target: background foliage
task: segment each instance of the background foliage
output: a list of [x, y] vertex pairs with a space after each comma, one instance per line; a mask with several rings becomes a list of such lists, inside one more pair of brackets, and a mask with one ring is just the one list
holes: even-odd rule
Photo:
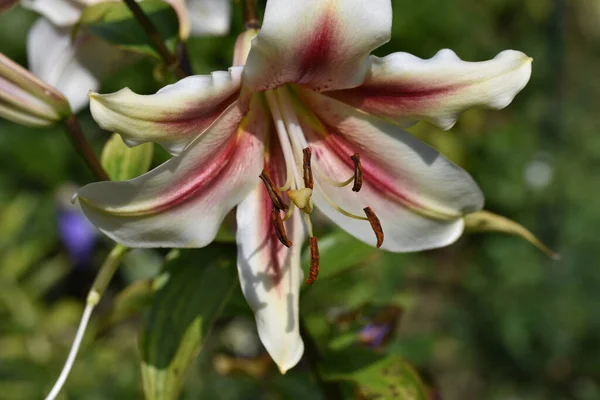
[[[163, 252], [138, 250], [129, 254], [94, 317], [63, 399], [141, 399], [144, 387], [166, 379], [156, 367], [173, 360], [172, 341], [203, 337], [202, 351], [184, 378], [183, 399], [320, 399], [331, 378], [358, 383], [358, 387], [343, 382], [342, 390], [347, 397], [380, 395], [384, 398], [422, 398], [425, 393], [400, 391], [420, 386], [419, 375], [432, 393], [444, 399], [600, 399], [600, 287], [599, 250], [600, 202], [597, 192], [600, 187], [600, 79], [600, 3], [596, 0], [421, 0], [417, 2], [394, 1], [393, 39], [375, 53], [381, 55], [400, 50], [429, 58], [440, 48], [450, 47], [466, 60], [484, 60], [509, 47], [520, 50], [535, 58], [532, 81], [509, 108], [500, 112], [468, 111], [451, 132], [443, 132], [424, 122], [410, 129], [471, 172], [486, 193], [488, 209], [521, 222], [562, 254], [562, 259], [555, 263], [518, 238], [495, 235], [467, 235], [449, 248], [416, 254], [388, 254], [370, 249], [320, 220], [316, 228], [322, 238], [322, 275], [314, 286], [305, 289], [300, 302], [305, 325], [323, 356], [318, 379], [308, 367], [311, 357], [282, 377], [258, 344], [250, 313], [236, 284], [233, 260], [235, 248], [223, 242], [206, 250], [168, 255], [185, 259], [174, 269], [173, 261], [162, 267]], [[93, 180], [59, 128], [32, 130], [0, 119], [0, 399], [37, 399], [44, 396], [62, 367], [95, 272], [112, 245], [100, 237], [91, 258], [78, 263], [70, 258], [57, 232], [65, 207], [64, 182], [80, 185]], [[225, 38], [192, 38], [188, 44], [194, 71], [201, 74], [229, 67], [236, 33], [241, 31], [241, 18], [236, 8], [233, 33]], [[0, 51], [26, 66], [25, 35], [36, 15], [18, 8], [0, 17]], [[153, 93], [163, 85], [151, 59], [145, 58], [105, 81], [100, 92], [111, 92], [127, 86], [139, 93]], [[86, 110], [79, 117], [98, 154], [109, 135], [99, 130]], [[370, 342], [363, 328], [377, 324], [392, 327], [381, 345]], [[177, 332], [164, 334], [151, 328], [174, 314]], [[178, 298], [165, 292], [171, 284], [190, 296]], [[156, 146], [153, 159], [155, 166], [168, 156]], [[169, 355], [152, 353], [151, 343], [158, 341]], [[142, 385], [140, 362], [144, 362], [144, 380]]]

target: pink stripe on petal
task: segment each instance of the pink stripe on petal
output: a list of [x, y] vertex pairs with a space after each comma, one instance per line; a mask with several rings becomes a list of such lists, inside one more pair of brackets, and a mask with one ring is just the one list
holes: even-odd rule
[[531, 59], [524, 54], [516, 51], [504, 51], [491, 60], [482, 62], [466, 62], [461, 60], [451, 50], [441, 50], [433, 58], [425, 60], [406, 53], [395, 53], [383, 58], [371, 57], [371, 69], [362, 86], [351, 89], [327, 92], [328, 96], [372, 114], [385, 117], [404, 125], [415, 120], [427, 120], [445, 129], [452, 127], [460, 113], [472, 107], [483, 107], [497, 109], [505, 108], [526, 84], [531, 74]]

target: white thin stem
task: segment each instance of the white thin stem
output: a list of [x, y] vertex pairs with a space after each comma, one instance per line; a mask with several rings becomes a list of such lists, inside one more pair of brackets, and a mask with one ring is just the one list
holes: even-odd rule
[[87, 304], [84, 310], [76, 335], [66, 361], [58, 378], [50, 392], [46, 397], [45, 400], [54, 400], [60, 392], [70, 373], [78, 352], [86, 329], [95, 305], [91, 304]]
[[58, 396], [68, 377], [72, 368], [80, 347], [85, 332], [93, 310], [100, 300], [105, 290], [117, 269], [123, 257], [129, 249], [127, 247], [117, 244], [111, 251], [101, 267], [99, 272], [96, 277], [91, 289], [88, 294], [85, 308], [74, 340], [67, 359], [59, 376], [53, 387], [45, 400], [53, 400]]

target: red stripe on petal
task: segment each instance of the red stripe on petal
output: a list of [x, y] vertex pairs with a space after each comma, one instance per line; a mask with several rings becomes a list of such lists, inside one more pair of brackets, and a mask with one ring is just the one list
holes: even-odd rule
[[341, 91], [327, 92], [326, 95], [329, 96], [363, 110], [376, 110], [386, 113], [395, 113], [399, 111], [406, 113], [420, 109], [425, 105], [434, 101], [439, 101], [441, 97], [448, 95], [461, 87], [457, 86], [452, 86], [432, 87], [424, 85], [391, 83], [372, 85], [366, 84], [357, 88]]
[[299, 76], [296, 82], [301, 83], [309, 82], [313, 78], [314, 74], [320, 70], [324, 66], [330, 63], [336, 56], [335, 38], [336, 28], [336, 18], [328, 11], [320, 20], [317, 24], [318, 28], [313, 33], [307, 40], [307, 44], [303, 51], [300, 52], [299, 69]]

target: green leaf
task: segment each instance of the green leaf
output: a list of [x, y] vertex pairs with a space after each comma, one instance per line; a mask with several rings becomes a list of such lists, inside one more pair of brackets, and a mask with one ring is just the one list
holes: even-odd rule
[[170, 256], [165, 267], [166, 281], [156, 293], [146, 328], [141, 341], [143, 387], [147, 398], [153, 400], [169, 400], [178, 398], [184, 382], [186, 371], [202, 347], [203, 341], [215, 320], [237, 286], [237, 275], [234, 258], [235, 246], [228, 245], [195, 250], [186, 250]]
[[[319, 248], [321, 269], [319, 275], [319, 281], [329, 278], [344, 272], [346, 270], [363, 263], [375, 255], [379, 250], [362, 242], [341, 230], [337, 230], [329, 234], [319, 238]], [[307, 247], [302, 255], [302, 263], [306, 276], [310, 260], [310, 253]]]
[[131, 148], [126, 145], [118, 134], [114, 134], [106, 143], [102, 152], [101, 159], [102, 166], [107, 172], [111, 179], [115, 181], [121, 181], [134, 178], [148, 171], [153, 157], [153, 143], [147, 143]]
[[[87, 7], [83, 12], [79, 22], [75, 29], [83, 28], [95, 35], [124, 49], [160, 58], [158, 54], [154, 49], [148, 37], [125, 3], [121, 2], [104, 2]], [[160, 0], [145, 0], [139, 4], [145, 13], [152, 22], [160, 34], [162, 39], [172, 46], [176, 42], [178, 34], [178, 21], [175, 11], [166, 3]]]
[[365, 348], [357, 346], [352, 346], [341, 350], [327, 353], [321, 366], [321, 371], [324, 379], [336, 381], [348, 381], [357, 385], [360, 392], [367, 399], [428, 400], [427, 390], [415, 370], [398, 356], [393, 355], [379, 354]]

